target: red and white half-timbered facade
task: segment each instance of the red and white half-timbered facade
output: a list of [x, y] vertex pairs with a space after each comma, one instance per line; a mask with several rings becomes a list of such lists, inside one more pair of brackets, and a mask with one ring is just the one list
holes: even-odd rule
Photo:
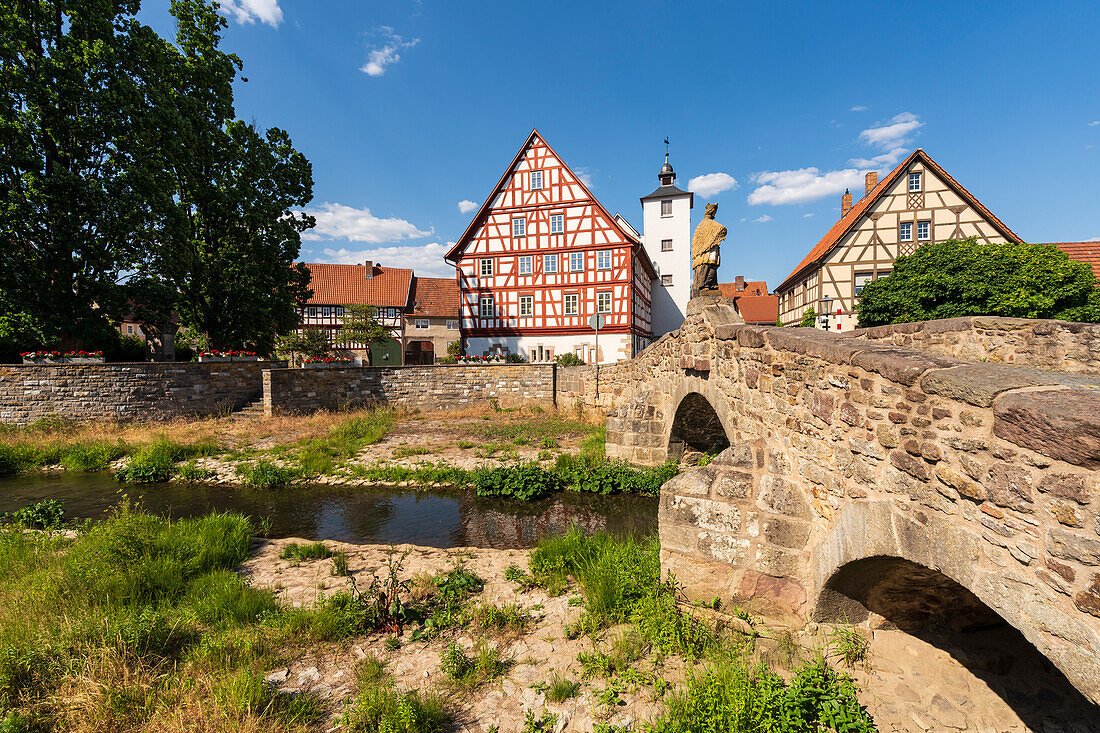
[[[589, 363], [608, 362], [631, 357], [651, 342], [651, 288], [656, 272], [638, 237], [611, 216], [535, 129], [446, 258], [456, 265], [460, 296], [462, 328], [468, 354], [517, 353], [532, 361], [547, 361], [567, 352], [575, 353]], [[593, 314], [605, 316], [596, 352], [596, 335], [589, 323]]]

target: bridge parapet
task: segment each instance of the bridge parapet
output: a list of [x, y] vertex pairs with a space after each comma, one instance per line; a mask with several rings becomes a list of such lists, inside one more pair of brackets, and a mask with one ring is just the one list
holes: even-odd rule
[[708, 466], [684, 472], [661, 490], [660, 526], [663, 563], [695, 598], [723, 597], [803, 619], [812, 616], [880, 617], [902, 624], [915, 610], [978, 625], [989, 609], [1018, 629], [1095, 703], [1100, 696], [1100, 391], [1069, 387], [1038, 373], [813, 331], [714, 322], [702, 312], [620, 370], [622, 404], [608, 417], [608, 454], [651, 465], [667, 459], [675, 437], [713, 446], [718, 435], [689, 435], [677, 425], [719, 425], [728, 446]]

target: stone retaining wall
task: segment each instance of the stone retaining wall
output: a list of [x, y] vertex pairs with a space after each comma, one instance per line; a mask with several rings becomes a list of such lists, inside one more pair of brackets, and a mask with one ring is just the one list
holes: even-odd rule
[[464, 406], [494, 400], [503, 407], [538, 404], [549, 406], [555, 405], [555, 364], [504, 364], [486, 365], [379, 367], [333, 367], [310, 369], [272, 369], [263, 373], [265, 414], [296, 413], [381, 403], [425, 409], [438, 409]]
[[190, 415], [206, 415], [232, 411], [260, 396], [262, 387], [261, 370], [283, 365], [278, 362], [175, 363], [152, 363], [29, 365], [0, 365], [0, 423], [23, 425], [48, 416], [60, 416], [75, 420], [119, 419], [132, 420], [161, 420]]
[[864, 328], [847, 333], [843, 337], [889, 344], [938, 353], [965, 360], [1008, 364], [1100, 376], [1100, 325], [1061, 321], [976, 316]]

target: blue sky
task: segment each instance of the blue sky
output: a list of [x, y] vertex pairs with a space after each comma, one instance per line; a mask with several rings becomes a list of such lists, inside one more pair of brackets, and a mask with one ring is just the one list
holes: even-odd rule
[[[608, 209], [641, 226], [639, 197], [654, 189], [667, 135], [681, 188], [699, 176], [695, 221], [703, 214], [700, 198], [720, 203], [718, 219], [729, 228], [720, 276], [724, 282], [741, 273], [777, 286], [836, 219], [845, 183], [859, 196], [865, 169], [887, 170], [914, 147], [922, 147], [1021, 236], [1028, 241], [1075, 241], [1100, 237], [1100, 2], [831, 2], [827, 3], [467, 2], [331, 0], [227, 0], [221, 9], [230, 21], [222, 47], [243, 57], [247, 81], [236, 84], [237, 112], [264, 127], [284, 127], [313, 164], [317, 230], [303, 246], [303, 259], [413, 266], [422, 275], [449, 275], [441, 254], [464, 230], [474, 212], [461, 210], [482, 202], [533, 126], [538, 128]], [[167, 0], [145, 0], [142, 18], [167, 36], [174, 32]]]

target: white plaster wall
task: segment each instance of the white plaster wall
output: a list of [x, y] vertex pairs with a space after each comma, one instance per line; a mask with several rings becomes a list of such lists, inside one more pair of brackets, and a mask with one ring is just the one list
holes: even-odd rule
[[[691, 195], [673, 197], [672, 216], [662, 217], [660, 211], [661, 199], [646, 200], [643, 204], [643, 240], [645, 249], [661, 275], [671, 274], [673, 282], [671, 287], [662, 286], [660, 276], [653, 282], [652, 297], [652, 330], [654, 339], [681, 326], [690, 296], [692, 275], [690, 250], [691, 240]], [[661, 252], [661, 241], [665, 239], [672, 239], [672, 251]]]
[[[554, 357], [566, 353], [578, 353], [575, 348], [580, 347], [579, 356], [588, 364], [596, 363], [593, 354], [595, 346], [595, 332], [591, 331], [588, 335], [568, 335], [479, 337], [467, 339], [466, 353], [470, 355], [479, 355], [494, 351], [497, 346], [505, 347], [508, 353], [520, 353], [530, 361], [532, 348], [537, 351], [540, 345], [544, 352], [552, 348]], [[599, 337], [599, 345], [603, 358], [599, 363], [612, 363], [629, 357], [632, 346], [632, 336], [628, 334], [607, 334], [601, 333]]]

